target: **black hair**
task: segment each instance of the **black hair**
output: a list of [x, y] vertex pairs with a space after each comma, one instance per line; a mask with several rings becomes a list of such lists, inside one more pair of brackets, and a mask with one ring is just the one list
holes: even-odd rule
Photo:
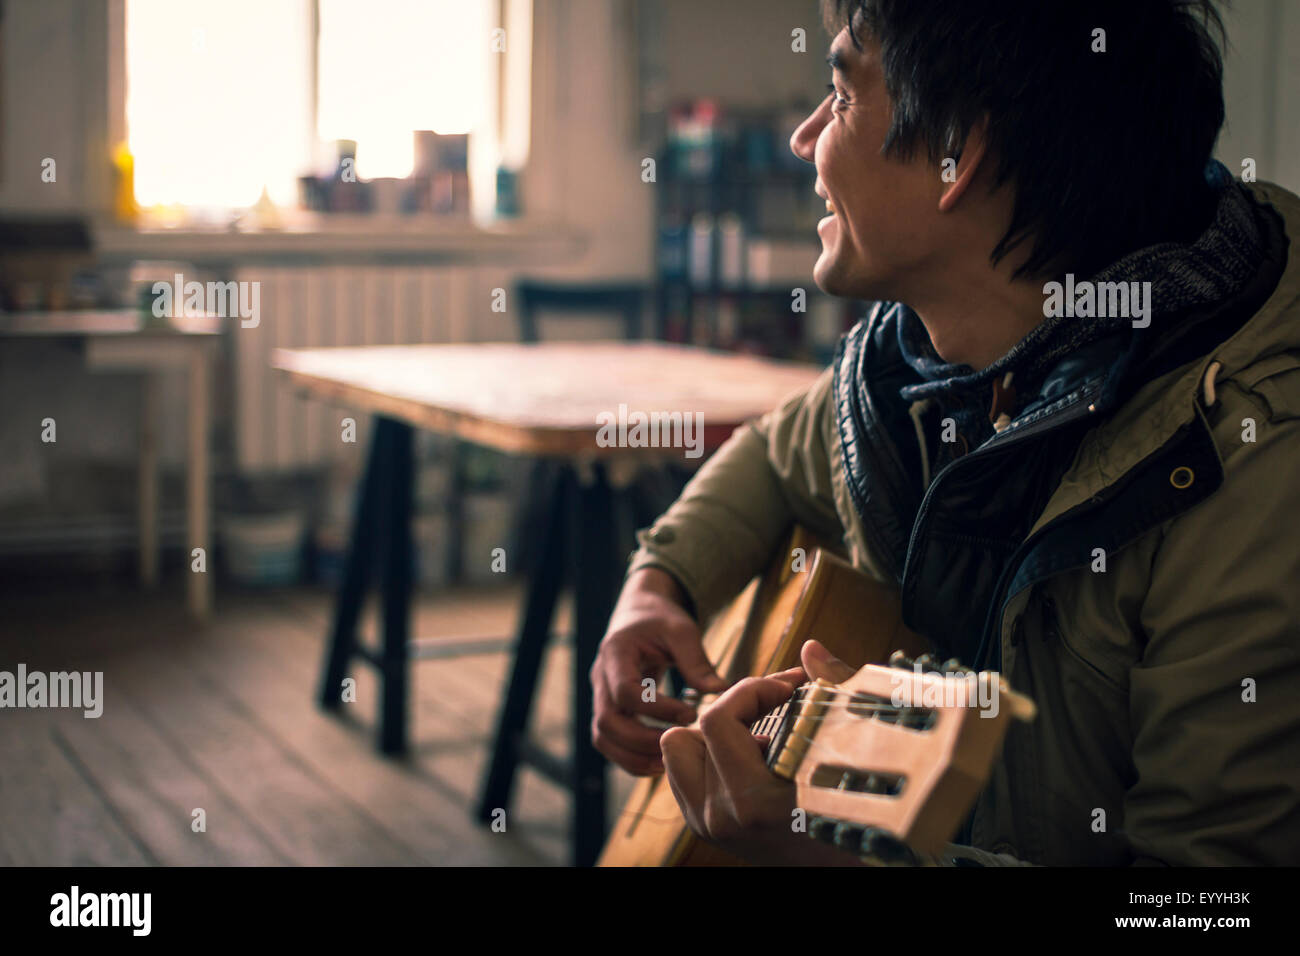
[[[823, 20], [832, 37], [848, 25], [853, 44], [861, 51], [863, 32], [879, 44], [881, 69], [894, 116], [881, 152], [907, 159], [922, 145], [932, 164], [958, 155], [972, 127], [987, 116], [990, 158], [996, 161], [995, 188], [1009, 182], [1015, 187], [1012, 223], [990, 254], [995, 264], [1028, 238], [1033, 246], [1015, 276], [1038, 276], [1069, 271], [1089, 275], [1126, 253], [1162, 241], [1188, 241], [1209, 223], [1214, 199], [1204, 174], [1224, 119], [1222, 47], [1227, 42], [1223, 21], [1210, 0], [822, 0]], [[1105, 52], [1093, 52], [1097, 29], [1104, 30]]]

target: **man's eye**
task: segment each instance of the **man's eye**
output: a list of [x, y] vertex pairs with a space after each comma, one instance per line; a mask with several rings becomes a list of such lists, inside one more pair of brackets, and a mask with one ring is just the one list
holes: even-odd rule
[[827, 85], [827, 90], [833, 99], [832, 108], [837, 108], [849, 105], [849, 101], [841, 95], [833, 83]]

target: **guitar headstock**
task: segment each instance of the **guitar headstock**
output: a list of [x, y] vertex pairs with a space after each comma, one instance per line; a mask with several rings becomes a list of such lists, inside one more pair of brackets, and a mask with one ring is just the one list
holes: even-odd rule
[[987, 780], [1011, 719], [1031, 720], [1036, 710], [1031, 700], [1016, 693], [997, 672], [974, 672], [951, 661], [941, 665], [925, 656], [914, 662], [896, 652], [889, 666], [867, 665], [838, 686], [820, 679], [799, 689], [773, 729], [770, 719], [765, 732], [775, 731], [767, 760], [775, 773], [795, 782], [798, 806], [810, 816], [828, 818], [872, 831], [884, 831], [916, 851], [933, 855], [952, 838]]

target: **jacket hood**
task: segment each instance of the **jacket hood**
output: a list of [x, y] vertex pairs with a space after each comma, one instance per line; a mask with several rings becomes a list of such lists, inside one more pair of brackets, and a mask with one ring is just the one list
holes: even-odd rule
[[[1282, 273], [1288, 243], [1281, 215], [1257, 200], [1247, 185], [1236, 182], [1219, 162], [1210, 163], [1206, 180], [1217, 197], [1210, 222], [1193, 241], [1163, 243], [1138, 249], [1077, 284], [1073, 275], [1044, 286], [1045, 302], [1052, 287], [1063, 309], [1045, 320], [998, 361], [978, 372], [965, 365], [945, 363], [935, 352], [920, 318], [905, 306], [900, 307], [897, 321], [899, 354], [920, 379], [900, 389], [906, 402], [936, 398], [946, 411], [954, 412], [962, 432], [979, 445], [993, 433], [984, 417], [991, 385], [1012, 372], [1020, 399], [1012, 417], [1076, 388], [1082, 379], [1108, 372], [1098, 403], [1104, 410], [1116, 406], [1146, 381], [1202, 355], [1232, 335], [1266, 300]], [[1108, 314], [1103, 289], [1123, 291], [1121, 314]], [[1076, 288], [1082, 298], [1075, 314]]]
[[[1244, 184], [1254, 203], [1273, 213], [1279, 228], [1268, 253], [1281, 274], [1267, 291], [1269, 264], [1265, 262], [1251, 289], [1227, 309], [1234, 314], [1220, 321], [1231, 333], [1225, 336], [1211, 331], [1213, 314], [1187, 316], [1186, 328], [1163, 348], [1134, 353], [1144, 356], [1124, 378], [1112, 375], [1107, 387], [1113, 412], [1099, 424], [1035, 524], [1036, 529], [1124, 478], [1132, 469], [1202, 415], [1202, 404], [1211, 404], [1217, 385], [1231, 379], [1253, 382], [1284, 366], [1300, 363], [1300, 261], [1290, 254], [1290, 237], [1300, 236], [1300, 197], [1273, 183]], [[1263, 299], [1256, 308], [1252, 300]]]

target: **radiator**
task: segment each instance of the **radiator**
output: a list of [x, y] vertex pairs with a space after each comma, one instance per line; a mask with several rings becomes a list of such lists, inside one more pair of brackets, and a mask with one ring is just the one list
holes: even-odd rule
[[492, 288], [510, 288], [506, 270], [456, 266], [434, 267], [321, 267], [259, 267], [239, 270], [238, 280], [260, 282], [260, 324], [248, 329], [232, 321], [234, 377], [234, 440], [237, 465], [242, 472], [265, 472], [316, 467], [343, 458], [356, 460], [356, 449], [341, 442], [341, 420], [351, 414], [357, 420], [357, 443], [364, 448], [370, 417], [300, 396], [269, 363], [274, 348], [410, 344], [510, 339], [515, 336], [513, 315], [491, 311]]

